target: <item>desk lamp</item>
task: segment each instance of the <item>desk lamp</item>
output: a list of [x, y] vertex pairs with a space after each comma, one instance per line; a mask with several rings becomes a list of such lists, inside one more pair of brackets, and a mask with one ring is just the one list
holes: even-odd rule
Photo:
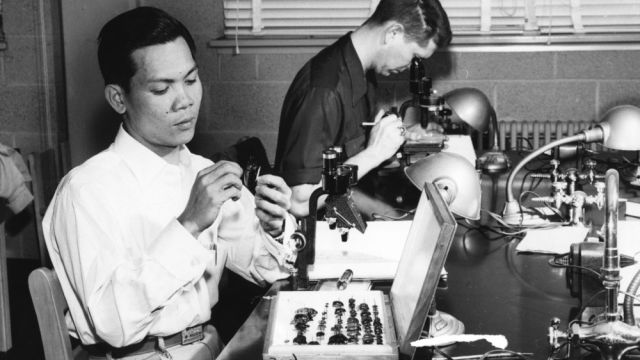
[[627, 150], [629, 151], [640, 150], [640, 108], [629, 105], [623, 105], [612, 108], [605, 114], [600, 122], [590, 129], [584, 130], [577, 134], [553, 141], [545, 145], [534, 151], [519, 162], [513, 169], [509, 175], [506, 186], [506, 200], [503, 212], [503, 221], [508, 224], [517, 225], [523, 223], [525, 217], [520, 212], [520, 205], [513, 193], [513, 184], [516, 174], [530, 161], [541, 154], [555, 147], [566, 144], [577, 142], [601, 142], [605, 147], [616, 150]]
[[463, 122], [481, 133], [489, 128], [490, 139], [492, 143], [490, 150], [482, 154], [477, 160], [477, 165], [479, 169], [488, 174], [497, 174], [505, 172], [510, 166], [509, 160], [503, 152], [499, 150], [498, 144], [499, 132], [496, 113], [485, 94], [479, 90], [474, 88], [461, 88], [450, 91], [444, 95], [445, 104], [452, 110], [451, 120], [454, 122]]
[[459, 154], [447, 152], [441, 152], [423, 158], [405, 168], [405, 173], [411, 182], [419, 189], [423, 187], [425, 182], [433, 183], [440, 189], [452, 212], [456, 215], [472, 220], [478, 220], [480, 217], [481, 187], [477, 172], [468, 160]]
[[[478, 220], [480, 216], [481, 194], [481, 187], [478, 174], [468, 160], [462, 156], [454, 153], [440, 152], [423, 158], [405, 168], [405, 173], [411, 182], [419, 189], [423, 188], [426, 182], [436, 185], [453, 214], [472, 220]], [[438, 336], [464, 333], [464, 326], [461, 321], [449, 314], [436, 310], [433, 303], [429, 315], [430, 323], [429, 336]]]

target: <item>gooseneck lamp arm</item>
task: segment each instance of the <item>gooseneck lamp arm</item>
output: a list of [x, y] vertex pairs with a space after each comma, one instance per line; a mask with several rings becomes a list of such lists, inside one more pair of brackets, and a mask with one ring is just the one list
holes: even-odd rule
[[490, 149], [492, 151], [499, 151], [499, 128], [497, 120], [497, 115], [494, 109], [491, 106], [490, 111], [489, 132], [492, 143]]

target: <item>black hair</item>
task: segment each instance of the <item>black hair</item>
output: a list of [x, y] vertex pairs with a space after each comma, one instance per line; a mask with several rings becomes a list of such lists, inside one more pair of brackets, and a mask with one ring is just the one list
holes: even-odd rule
[[410, 40], [416, 41], [419, 45], [424, 46], [428, 45], [429, 40], [433, 40], [438, 47], [445, 47], [450, 43], [452, 36], [448, 16], [438, 0], [381, 0], [374, 12], [364, 24], [383, 24], [388, 21], [393, 20], [403, 25], [406, 37]]
[[115, 84], [121, 86], [127, 93], [130, 88], [130, 80], [135, 74], [137, 70], [136, 65], [131, 55], [134, 51], [143, 47], [167, 43], [181, 37], [185, 40], [191, 50], [191, 54], [195, 57], [195, 42], [186, 27], [179, 21], [164, 11], [153, 7], [138, 7], [121, 14], [112, 19], [103, 26], [98, 37], [98, 58], [100, 69], [106, 85]]

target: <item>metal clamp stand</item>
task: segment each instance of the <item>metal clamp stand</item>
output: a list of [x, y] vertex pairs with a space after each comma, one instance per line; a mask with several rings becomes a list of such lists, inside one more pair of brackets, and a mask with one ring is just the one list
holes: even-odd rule
[[602, 359], [618, 360], [627, 352], [640, 346], [640, 328], [628, 324], [622, 321], [618, 309], [618, 297], [620, 282], [620, 257], [617, 247], [617, 234], [619, 182], [619, 176], [616, 170], [611, 169], [606, 172], [606, 218], [605, 249], [603, 263], [601, 270], [603, 285], [606, 291], [605, 310], [593, 324], [586, 325], [574, 324], [570, 330], [571, 335], [578, 337], [581, 344], [590, 344], [595, 346], [599, 349]]

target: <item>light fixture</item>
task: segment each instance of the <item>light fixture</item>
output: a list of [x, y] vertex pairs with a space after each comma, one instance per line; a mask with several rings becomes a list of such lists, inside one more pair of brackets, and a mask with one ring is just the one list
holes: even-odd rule
[[459, 154], [446, 152], [440, 152], [422, 158], [411, 165], [405, 168], [405, 173], [411, 182], [419, 189], [423, 187], [425, 182], [434, 183], [440, 190], [448, 204], [452, 212], [457, 215], [472, 220], [478, 220], [480, 216], [481, 194], [481, 187], [477, 172], [468, 160]]
[[443, 96], [445, 104], [452, 110], [451, 120], [454, 122], [462, 122], [481, 133], [489, 129], [490, 140], [491, 142], [490, 150], [482, 154], [477, 160], [477, 165], [479, 169], [488, 174], [497, 174], [502, 173], [509, 169], [510, 165], [509, 159], [503, 152], [499, 150], [498, 144], [499, 132], [496, 113], [489, 100], [485, 94], [479, 90], [474, 88], [458, 88], [447, 93]]
[[532, 152], [518, 163], [513, 169], [509, 175], [506, 186], [506, 200], [503, 212], [503, 221], [509, 224], [521, 224], [523, 221], [523, 216], [520, 212], [520, 204], [515, 198], [513, 192], [513, 184], [516, 174], [530, 161], [541, 154], [555, 147], [566, 144], [577, 142], [599, 142], [609, 149], [635, 151], [640, 149], [640, 108], [629, 105], [623, 105], [612, 108], [605, 114], [600, 122], [590, 129], [585, 130], [575, 135], [553, 141]]
[[[468, 160], [459, 154], [446, 152], [440, 152], [425, 157], [405, 168], [405, 173], [409, 179], [418, 189], [422, 189], [425, 183], [433, 183], [439, 190], [453, 214], [472, 220], [480, 220], [481, 186], [478, 174]], [[434, 301], [429, 312], [429, 333], [432, 337], [464, 333], [464, 324], [453, 316], [449, 314], [436, 309]]]
[[473, 88], [458, 88], [446, 93], [443, 97], [446, 104], [451, 108], [452, 112], [451, 120], [465, 123], [474, 129], [481, 132], [486, 130], [491, 126], [491, 113], [493, 110], [488, 99], [484, 93], [477, 89]]

